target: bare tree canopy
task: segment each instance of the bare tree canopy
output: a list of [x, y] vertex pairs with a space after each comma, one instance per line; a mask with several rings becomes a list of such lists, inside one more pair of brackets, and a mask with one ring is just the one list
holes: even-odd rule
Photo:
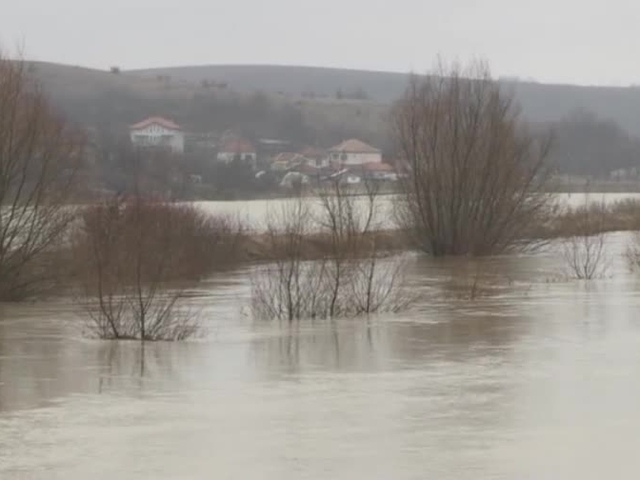
[[26, 63], [9, 59], [0, 55], [0, 299], [15, 299], [31, 293], [43, 282], [51, 281], [50, 270], [44, 267], [43, 262], [50, 249], [61, 239], [73, 216], [73, 212], [67, 205], [72, 193], [82, 152], [82, 145], [79, 139], [55, 113], [47, 100], [35, 84], [28, 79]]
[[440, 65], [431, 76], [413, 78], [403, 98], [395, 107], [392, 119], [397, 143], [405, 162], [404, 201], [399, 202], [398, 219], [411, 235], [419, 248], [433, 255], [478, 255], [499, 253], [523, 243], [527, 237], [527, 230], [548, 205], [548, 196], [541, 192], [547, 179], [545, 163], [549, 142], [536, 139], [527, 132], [510, 97], [503, 92], [484, 63], [476, 62], [467, 67]]

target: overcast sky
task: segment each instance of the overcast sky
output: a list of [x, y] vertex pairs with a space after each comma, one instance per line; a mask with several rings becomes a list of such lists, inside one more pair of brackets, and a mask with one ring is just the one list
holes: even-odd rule
[[426, 71], [439, 53], [446, 59], [480, 57], [489, 60], [494, 74], [535, 78], [547, 82], [621, 85], [640, 82], [640, 62], [637, 57], [640, 47], [640, 0], [224, 0], [0, 0], [0, 40], [6, 49], [22, 42], [28, 58], [101, 68], [117, 65], [126, 68], [204, 64], [243, 63], [309, 65], [400, 71]]

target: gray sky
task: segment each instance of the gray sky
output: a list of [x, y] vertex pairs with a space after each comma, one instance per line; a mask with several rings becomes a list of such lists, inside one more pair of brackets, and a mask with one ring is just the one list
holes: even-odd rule
[[101, 68], [117, 65], [127, 68], [197, 64], [244, 63], [313, 65], [399, 71], [426, 71], [439, 53], [446, 59], [486, 58], [490, 63], [494, 74], [536, 78], [541, 81], [593, 84], [619, 84], [640, 83], [640, 63], [636, 58], [640, 48], [640, 1], [634, 0], [243, 0], [2, 0], [0, 19], [0, 40], [7, 49], [21, 42], [29, 58]]

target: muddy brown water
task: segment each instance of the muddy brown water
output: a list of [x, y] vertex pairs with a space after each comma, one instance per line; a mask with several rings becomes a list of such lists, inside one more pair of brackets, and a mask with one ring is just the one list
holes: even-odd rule
[[[417, 304], [407, 313], [358, 320], [301, 322], [298, 326], [253, 322], [244, 309], [250, 292], [247, 271], [211, 278], [191, 294], [201, 309], [206, 337], [174, 345], [104, 342], [84, 338], [79, 330], [80, 318], [68, 301], [0, 307], [0, 479], [10, 479], [492, 479], [570, 479], [637, 478], [640, 473], [640, 277], [629, 273], [621, 254], [630, 235], [614, 233], [608, 237], [611, 265], [608, 277], [591, 283], [562, 280], [557, 248], [533, 255], [484, 259], [470, 266], [461, 261], [414, 258], [407, 269], [408, 281], [418, 294]], [[479, 271], [487, 286], [476, 299], [465, 298], [469, 281]]]

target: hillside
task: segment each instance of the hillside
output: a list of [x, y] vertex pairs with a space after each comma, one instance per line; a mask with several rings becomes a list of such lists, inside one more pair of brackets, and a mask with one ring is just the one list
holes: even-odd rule
[[[129, 71], [118, 74], [72, 66], [37, 62], [33, 64], [33, 72], [51, 94], [65, 103], [110, 97], [134, 97], [142, 107], [154, 100], [180, 100], [203, 92], [202, 83], [206, 81], [226, 85], [229, 92], [239, 95], [260, 91], [290, 103], [304, 99], [306, 104], [317, 103], [319, 109], [324, 110], [329, 99], [332, 106], [339, 104], [344, 108], [361, 108], [373, 104], [388, 104], [402, 94], [408, 79], [408, 74], [323, 68], [275, 66], [198, 66]], [[640, 87], [594, 87], [541, 84], [529, 82], [505, 82], [506, 87], [514, 92], [527, 118], [536, 122], [556, 121], [577, 109], [588, 110], [600, 117], [613, 120], [633, 135], [640, 135]], [[365, 91], [371, 102], [359, 102], [355, 107], [347, 101], [335, 102], [336, 91], [341, 90], [346, 94], [359, 90]], [[218, 88], [215, 94], [224, 96]], [[139, 115], [131, 112], [133, 120]]]
[[247, 135], [286, 138], [298, 143], [330, 144], [351, 136], [358, 136], [382, 146], [386, 142], [387, 130], [385, 123], [389, 104], [373, 101], [337, 100], [333, 98], [303, 98], [295, 95], [275, 92], [246, 90], [232, 82], [208, 83], [160, 73], [135, 74], [128, 72], [115, 73], [49, 63], [33, 62], [29, 70], [48, 93], [56, 105], [64, 111], [70, 119], [86, 127], [123, 132], [126, 126], [150, 115], [160, 115], [172, 118], [189, 131], [198, 132], [237, 130]]
[[[146, 77], [169, 76], [174, 80], [198, 83], [204, 80], [226, 82], [239, 91], [251, 91], [280, 92], [294, 96], [313, 93], [317, 96], [334, 96], [338, 90], [349, 92], [361, 89], [374, 101], [388, 103], [401, 95], [408, 82], [408, 74], [326, 68], [277, 66], [252, 66], [248, 65], [222, 66], [195, 66], [131, 71], [131, 75]], [[514, 92], [527, 118], [535, 122], [546, 122], [559, 120], [570, 112], [579, 109], [588, 110], [601, 117], [613, 120], [634, 135], [640, 135], [640, 87], [607, 87], [542, 84], [530, 82], [505, 82], [506, 86]]]

